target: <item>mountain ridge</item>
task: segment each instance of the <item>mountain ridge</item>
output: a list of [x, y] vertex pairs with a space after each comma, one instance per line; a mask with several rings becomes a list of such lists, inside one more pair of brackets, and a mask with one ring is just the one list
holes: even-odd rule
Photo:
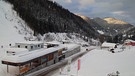
[[125, 24], [130, 24], [128, 23], [123, 21], [112, 17], [105, 17], [107, 18], [103, 18], [103, 20], [107, 21], [108, 24], [120, 24], [124, 25]]
[[122, 33], [126, 31], [126, 30], [131, 28], [134, 27], [134, 26], [128, 23], [118, 19], [110, 17], [105, 18], [101, 19], [103, 18], [94, 18], [93, 20], [98, 23], [98, 24], [102, 26], [108, 31], [110, 31], [110, 34], [114, 36], [120, 33]]

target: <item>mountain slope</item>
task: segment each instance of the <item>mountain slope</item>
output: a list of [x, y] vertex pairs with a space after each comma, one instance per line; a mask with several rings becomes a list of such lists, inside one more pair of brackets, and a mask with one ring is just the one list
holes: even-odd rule
[[92, 27], [100, 33], [98, 34], [103, 34], [108, 35], [108, 34], [105, 28], [104, 28], [97, 23], [92, 19], [91, 19], [88, 17], [81, 15], [77, 15], [79, 16], [89, 24], [90, 24], [91, 28]]
[[29, 27], [30, 26], [36, 33], [40, 33], [42, 35], [48, 32], [63, 32], [72, 33], [74, 32], [79, 33], [84, 35], [84, 36], [97, 38], [98, 34], [98, 32], [97, 32], [90, 26], [89, 25], [89, 24], [79, 17], [70, 12], [66, 9], [65, 9], [61, 6], [55, 2], [54, 2], [47, 0], [6, 0], [8, 1], [14, 5], [14, 9], [17, 11], [21, 18], [25, 20]]
[[127, 31], [123, 33], [123, 38], [126, 39], [130, 39], [135, 40], [135, 27], [131, 27], [133, 28], [127, 30]]
[[116, 35], [116, 34], [125, 32], [126, 30], [131, 28], [134, 26], [130, 24], [121, 20], [116, 19], [114, 18], [108, 17], [106, 18], [102, 18], [104, 19], [98, 18], [94, 18], [93, 20], [98, 23], [98, 24], [102, 26], [108, 31], [110, 31], [111, 36], [112, 35]]
[[0, 45], [11, 44], [9, 43], [21, 41], [27, 40], [25, 39], [31, 35], [29, 34], [33, 32], [29, 29], [29, 27], [26, 27], [26, 25], [24, 21], [18, 16], [17, 17], [17, 13], [12, 9], [12, 5], [9, 4], [1, 0], [0, 1]]

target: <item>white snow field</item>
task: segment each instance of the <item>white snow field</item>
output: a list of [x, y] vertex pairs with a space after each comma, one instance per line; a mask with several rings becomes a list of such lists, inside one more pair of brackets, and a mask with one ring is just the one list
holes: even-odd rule
[[[91, 51], [79, 59], [81, 59], [81, 67], [79, 71], [78, 72], [78, 76], [107, 76], [110, 74], [114, 75], [116, 72], [117, 70], [120, 73], [119, 76], [135, 76], [135, 59], [134, 61], [135, 55], [135, 46], [126, 46], [126, 50], [125, 48], [124, 51], [121, 49], [120, 48], [121, 46], [118, 47], [118, 48], [114, 50], [117, 53], [112, 53], [110, 52], [106, 49], [95, 49]], [[61, 72], [62, 74], [60, 75], [60, 71], [59, 70], [55, 71], [53, 75], [50, 76], [76, 76], [77, 76], [77, 61], [73, 62], [70, 66], [71, 66], [70, 72], [67, 72], [67, 71], [68, 66], [63, 67]]]
[[32, 31], [27, 27], [26, 26], [25, 22], [22, 20], [12, 8], [12, 5], [3, 1], [4, 0], [0, 0], [0, 76], [12, 76], [9, 74], [7, 74], [6, 70], [6, 66], [2, 64], [1, 65], [1, 60], [5, 55], [6, 53], [5, 48], [9, 48], [9, 43], [10, 45], [11, 43], [12, 47], [15, 42], [26, 41], [26, 38], [31, 36]]
[[32, 33], [30, 29], [27, 27], [26, 28], [26, 23], [22, 20], [12, 8], [12, 5], [3, 1], [4, 0], [0, 0], [0, 46], [4, 46], [8, 44], [10, 44], [14, 42], [22, 41], [26, 40], [23, 38], [31, 35], [29, 34]]

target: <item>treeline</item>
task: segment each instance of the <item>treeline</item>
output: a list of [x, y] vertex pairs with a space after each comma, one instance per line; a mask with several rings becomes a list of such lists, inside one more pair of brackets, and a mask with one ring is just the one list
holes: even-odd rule
[[36, 33], [40, 33], [42, 35], [48, 32], [62, 32], [73, 33], [73, 32], [82, 34], [83, 35], [89, 37], [97, 38], [98, 36], [97, 30], [96, 32], [87, 22], [86, 22], [79, 17], [75, 15], [66, 9], [65, 10], [62, 6], [55, 2], [47, 0], [7, 0], [5, 1], [12, 3], [14, 7], [12, 8], [17, 11], [18, 15], [24, 20], [25, 20], [29, 27], [30, 26], [35, 32]]

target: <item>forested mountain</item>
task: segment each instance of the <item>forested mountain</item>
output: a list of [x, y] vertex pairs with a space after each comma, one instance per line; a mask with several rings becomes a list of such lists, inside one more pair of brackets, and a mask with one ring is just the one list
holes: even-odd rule
[[104, 19], [98, 18], [94, 18], [93, 20], [98, 23], [98, 24], [106, 29], [106, 32], [107, 30], [110, 34], [110, 35], [114, 36], [120, 33], [124, 33], [127, 29], [129, 29], [133, 27], [134, 26], [130, 24], [121, 20], [114, 18], [108, 17], [106, 18], [102, 18]]
[[126, 39], [131, 38], [129, 39], [134, 39], [135, 41], [135, 33], [134, 35], [135, 31], [134, 32], [135, 27], [134, 26], [128, 23], [118, 19], [109, 17], [103, 18], [99, 18], [99, 17], [92, 19], [91, 19], [88, 17], [81, 15], [77, 15], [79, 16], [88, 23], [89, 23], [91, 27], [92, 27], [100, 33], [100, 40], [104, 40], [100, 42], [106, 41], [113, 42], [117, 43], [122, 42]]
[[81, 15], [77, 15], [79, 16], [89, 24], [90, 24], [91, 28], [92, 27], [99, 32], [99, 34], [109, 35], [108, 31], [102, 26], [92, 19], [88, 17]]
[[135, 40], [135, 27], [131, 27], [133, 28], [129, 29], [125, 32], [123, 34], [124, 39], [130, 39]]
[[55, 2], [48, 0], [6, 0], [6, 1], [11, 3], [12, 5], [13, 3], [13, 8], [18, 14], [28, 25], [29, 26], [34, 30], [36, 34], [40, 34], [42, 35], [48, 32], [59, 32], [74, 33], [72, 32], [78, 33], [82, 35], [86, 36], [90, 38], [90, 37], [97, 38], [98, 36], [98, 32], [86, 22], [81, 18], [80, 17], [75, 15]]

